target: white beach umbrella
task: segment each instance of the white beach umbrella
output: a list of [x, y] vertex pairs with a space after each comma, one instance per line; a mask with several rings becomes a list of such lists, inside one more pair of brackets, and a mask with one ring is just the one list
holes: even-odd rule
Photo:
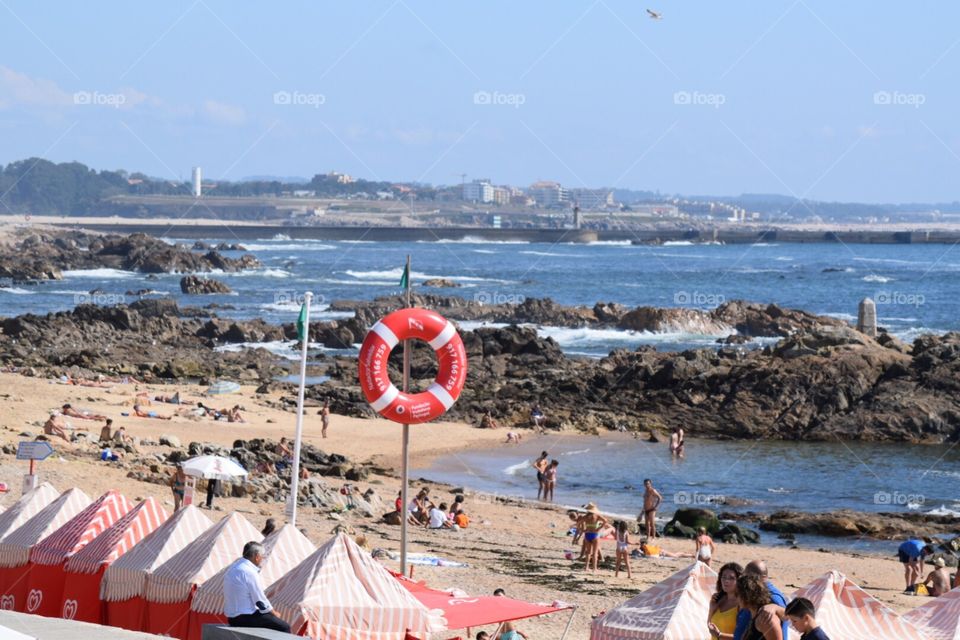
[[214, 383], [207, 389], [206, 394], [209, 395], [218, 395], [234, 393], [240, 391], [240, 385], [235, 382], [229, 381], [219, 381]]
[[227, 481], [233, 481], [244, 478], [248, 475], [246, 470], [235, 460], [221, 456], [205, 455], [193, 458], [181, 463], [184, 473], [189, 476], [206, 479], [211, 479]]

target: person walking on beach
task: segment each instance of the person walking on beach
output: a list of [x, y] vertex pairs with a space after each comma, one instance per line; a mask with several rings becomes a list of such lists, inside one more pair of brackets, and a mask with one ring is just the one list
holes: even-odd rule
[[715, 594], [711, 598], [708, 613], [708, 630], [712, 638], [716, 640], [732, 640], [735, 632], [739, 610], [736, 588], [738, 579], [743, 573], [743, 569], [739, 564], [732, 562], [722, 566], [718, 575]]
[[654, 488], [650, 479], [644, 479], [644, 485], [645, 489], [644, 496], [644, 506], [643, 508], [646, 533], [647, 538], [651, 539], [657, 537], [655, 517], [656, 519], [656, 512], [663, 499], [662, 495]]
[[557, 472], [559, 464], [559, 460], [553, 459], [544, 474], [545, 478], [544, 483], [544, 500], [548, 502], [552, 502], [554, 498], [554, 493], [557, 480]]
[[538, 404], [535, 404], [531, 411], [531, 421], [537, 433], [540, 434], [544, 433], [546, 420], [545, 415]]
[[749, 612], [750, 616], [747, 628], [740, 638], [744, 640], [787, 640], [783, 630], [788, 624], [779, 625], [778, 606], [770, 602], [771, 594], [764, 585], [761, 577], [754, 574], [746, 573], [737, 580], [737, 593], [740, 608]]
[[[754, 560], [747, 564], [744, 570], [744, 575], [756, 577], [764, 588], [769, 598], [767, 603], [783, 608], [787, 603], [784, 594], [769, 578], [767, 566], [763, 560]], [[735, 640], [748, 640], [750, 636], [746, 635], [749, 628], [749, 623], [738, 617], [736, 632], [734, 636]], [[778, 637], [784, 639], [788, 638], [789, 628], [789, 622], [783, 621], [780, 626], [780, 633]], [[767, 636], [768, 640], [774, 636]]]
[[696, 559], [710, 567], [712, 556], [716, 549], [716, 546], [712, 538], [709, 536], [705, 527], [698, 528], [698, 534], [695, 540], [696, 546]]
[[904, 573], [906, 586], [904, 593], [912, 595], [915, 591], [916, 583], [919, 582], [923, 574], [924, 557], [934, 553], [934, 549], [931, 545], [925, 544], [922, 540], [915, 537], [912, 537], [898, 547], [898, 556], [899, 560], [904, 566]]
[[588, 503], [585, 508], [586, 514], [583, 519], [584, 535], [584, 540], [586, 547], [586, 552], [585, 569], [590, 572], [592, 563], [594, 572], [598, 569], [600, 550], [600, 531], [607, 526], [608, 522], [600, 513], [597, 507], [594, 503]]
[[629, 549], [630, 545], [628, 524], [624, 521], [618, 521], [614, 524], [616, 533], [615, 573], [615, 577], [618, 577], [620, 568], [622, 563], [625, 567], [628, 579], [632, 579], [632, 575], [629, 560]]
[[684, 432], [680, 426], [675, 427], [670, 439], [670, 451], [672, 456], [678, 458], [684, 458]]
[[322, 424], [322, 429], [321, 433], [323, 438], [327, 438], [327, 432], [329, 425], [330, 419], [330, 415], [329, 400], [325, 400], [323, 406], [319, 412], [321, 416]]
[[175, 471], [170, 480], [170, 485], [174, 499], [174, 510], [178, 512], [182, 505], [185, 492], [186, 476], [183, 470], [182, 465], [178, 464]]
[[541, 455], [531, 464], [537, 470], [537, 478], [539, 486], [538, 491], [538, 500], [543, 498], [545, 491], [545, 473], [549, 463], [548, 459], [549, 455], [547, 451], [542, 451]]

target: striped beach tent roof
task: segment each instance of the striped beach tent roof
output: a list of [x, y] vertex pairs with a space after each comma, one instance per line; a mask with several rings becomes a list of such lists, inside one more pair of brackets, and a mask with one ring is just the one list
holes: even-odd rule
[[83, 548], [127, 513], [134, 506], [125, 496], [116, 491], [111, 490], [101, 496], [57, 530], [50, 534], [31, 550], [29, 558], [33, 564], [52, 565], [59, 564]]
[[6, 536], [0, 543], [0, 567], [15, 567], [24, 565], [29, 561], [31, 548], [59, 529], [91, 503], [91, 499], [79, 488], [72, 488], [59, 496], [17, 529]]
[[[314, 552], [317, 548], [294, 525], [287, 524], [265, 538], [263, 542], [266, 556], [260, 568], [260, 577], [263, 588], [267, 588]], [[202, 613], [221, 613], [224, 607], [223, 586], [224, 576], [230, 565], [228, 565], [207, 581], [197, 590], [190, 609]]]
[[102, 564], [110, 564], [129, 550], [163, 523], [168, 517], [167, 513], [154, 498], [148, 497], [131, 509], [111, 526], [70, 558], [65, 565], [65, 570], [76, 573], [96, 573]]
[[688, 640], [704, 638], [708, 635], [705, 630], [710, 598], [715, 593], [717, 573], [701, 562], [695, 562], [595, 619], [591, 625], [591, 640]]
[[59, 496], [59, 492], [49, 483], [45, 482], [26, 493], [16, 502], [3, 512], [0, 516], [0, 540], [20, 527]]
[[903, 614], [902, 618], [917, 627], [931, 640], [960, 640], [960, 588], [956, 588], [922, 605]]
[[851, 581], [843, 574], [837, 571], [830, 571], [799, 590], [792, 596], [808, 598], [815, 605], [817, 621], [830, 636], [847, 640], [921, 640], [925, 637], [916, 627]]
[[117, 602], [144, 595], [147, 576], [199, 537], [214, 524], [195, 505], [189, 505], [180, 509], [126, 553], [122, 555], [107, 568], [101, 583], [101, 600], [109, 602]]
[[329, 638], [333, 640], [403, 640], [406, 632], [418, 638], [445, 628], [444, 619], [423, 605], [378, 562], [346, 535], [340, 533], [265, 590], [277, 614], [292, 624], [295, 632], [306, 626], [306, 636]]
[[235, 512], [228, 515], [171, 558], [148, 577], [145, 597], [147, 601], [159, 603], [173, 603], [187, 600], [194, 585], [201, 585], [222, 569], [241, 556], [243, 546], [249, 541], [263, 541], [263, 535], [241, 515]]

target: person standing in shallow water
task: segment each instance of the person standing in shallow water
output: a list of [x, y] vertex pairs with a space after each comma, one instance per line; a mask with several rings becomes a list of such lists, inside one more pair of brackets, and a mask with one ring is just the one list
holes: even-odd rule
[[546, 472], [549, 464], [548, 457], [549, 455], [547, 451], [542, 451], [540, 457], [535, 460], [532, 465], [536, 470], [539, 487], [538, 488], [538, 500], [545, 498], [546, 480]]
[[670, 449], [671, 455], [677, 458], [684, 458], [684, 448], [685, 444], [684, 439], [684, 432], [682, 428], [678, 426], [679, 427], [675, 427], [670, 439]]
[[663, 499], [662, 495], [654, 488], [650, 479], [645, 479], [644, 482], [645, 491], [644, 496], [644, 505], [643, 510], [646, 534], [649, 539], [657, 538], [656, 525], [656, 512]]

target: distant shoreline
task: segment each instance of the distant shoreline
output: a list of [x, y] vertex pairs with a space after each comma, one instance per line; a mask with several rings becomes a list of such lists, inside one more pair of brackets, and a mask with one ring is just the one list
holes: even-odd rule
[[752, 225], [720, 225], [702, 228], [679, 225], [669, 227], [628, 230], [610, 230], [543, 228], [440, 227], [390, 226], [300, 226], [254, 223], [248, 221], [104, 218], [32, 217], [28, 220], [17, 216], [2, 216], [0, 225], [31, 224], [80, 228], [95, 232], [127, 234], [140, 232], [155, 236], [194, 239], [222, 238], [243, 241], [266, 239], [279, 235], [295, 240], [398, 242], [468, 242], [472, 240], [484, 242], [572, 243], [613, 242], [654, 245], [669, 242], [736, 244], [783, 243], [872, 244], [952, 244], [960, 242], [960, 225], [944, 224], [920, 226], [904, 224], [870, 226], [811, 224], [770, 226]]

